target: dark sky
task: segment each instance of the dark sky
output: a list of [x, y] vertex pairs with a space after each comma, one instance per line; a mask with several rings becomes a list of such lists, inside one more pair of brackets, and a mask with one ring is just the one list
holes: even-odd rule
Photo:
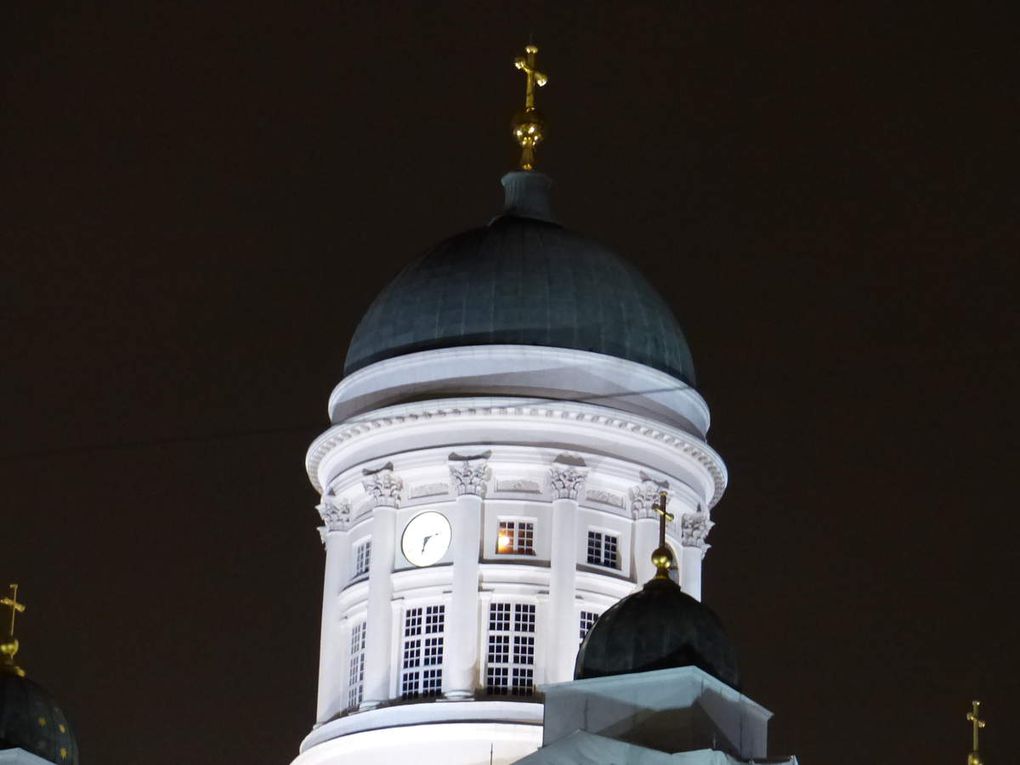
[[323, 554], [303, 459], [308, 443], [327, 426], [326, 405], [356, 320], [397, 268], [435, 240], [487, 220], [501, 205], [500, 176], [516, 159], [507, 124], [523, 93], [511, 63], [532, 30], [551, 83], [539, 96], [552, 128], [539, 165], [555, 178], [559, 219], [619, 249], [659, 284], [685, 327], [714, 420], [710, 438], [732, 475], [706, 561], [705, 598], [723, 618], [740, 652], [746, 692], [774, 712], [771, 749], [811, 763], [964, 763], [970, 735], [964, 716], [972, 696], [985, 700], [988, 765], [1009, 762], [1020, 705], [1018, 526], [1018, 166], [1016, 20], [992, 5], [817, 3], [226, 3], [17, 3], [0, 10], [0, 237], [3, 358], [0, 581], [20, 581], [30, 609], [22, 622], [23, 665], [62, 700], [78, 729], [84, 763], [286, 765], [313, 721]]

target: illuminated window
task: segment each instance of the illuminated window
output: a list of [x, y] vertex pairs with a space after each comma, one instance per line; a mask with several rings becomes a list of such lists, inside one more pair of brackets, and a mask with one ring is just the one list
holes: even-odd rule
[[599, 614], [595, 612], [582, 610], [580, 613], [579, 630], [579, 639], [583, 641], [588, 632], [598, 619]]
[[488, 646], [486, 666], [486, 684], [488, 693], [496, 695], [529, 696], [534, 690], [535, 632], [536, 607], [532, 604], [520, 603], [491, 603], [489, 611]]
[[366, 539], [357, 545], [355, 549], [354, 562], [355, 560], [353, 577], [357, 578], [368, 574], [370, 564], [371, 552], [371, 539]]
[[535, 555], [534, 546], [534, 523], [530, 521], [504, 521], [500, 520], [498, 526], [498, 532], [496, 550], [497, 554], [528, 555]]
[[354, 626], [351, 633], [347, 704], [347, 708], [355, 708], [361, 703], [363, 696], [365, 660], [365, 641], [366, 623], [362, 622]]
[[406, 611], [404, 622], [400, 685], [401, 697], [405, 699], [440, 695], [442, 686], [442, 668], [444, 644], [445, 609], [443, 605], [411, 608]]
[[589, 530], [587, 544], [587, 563], [615, 569], [619, 569], [618, 544], [618, 536], [602, 532]]

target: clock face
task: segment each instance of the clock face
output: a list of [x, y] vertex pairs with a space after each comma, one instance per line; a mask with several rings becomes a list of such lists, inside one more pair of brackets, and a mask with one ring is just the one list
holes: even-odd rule
[[436, 564], [445, 554], [451, 541], [451, 530], [449, 522], [445, 516], [438, 512], [428, 511], [415, 516], [405, 527], [401, 541], [401, 549], [406, 559], [414, 566], [421, 567]]

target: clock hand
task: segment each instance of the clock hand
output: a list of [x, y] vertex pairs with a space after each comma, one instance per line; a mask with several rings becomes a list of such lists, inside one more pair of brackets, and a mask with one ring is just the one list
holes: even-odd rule
[[430, 534], [432, 535], [426, 535], [423, 539], [422, 551], [423, 553], [428, 542], [435, 534]]

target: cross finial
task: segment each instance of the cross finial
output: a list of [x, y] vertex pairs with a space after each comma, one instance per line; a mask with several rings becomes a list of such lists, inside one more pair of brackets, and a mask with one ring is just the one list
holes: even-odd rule
[[975, 699], [972, 703], [972, 710], [966, 716], [967, 721], [972, 722], [972, 751], [968, 757], [968, 765], [981, 765], [981, 761], [979, 755], [979, 730], [986, 726], [986, 721], [980, 719], [980, 714], [979, 710], [981, 702]]
[[18, 601], [17, 596], [18, 584], [9, 584], [10, 595], [0, 598], [0, 605], [6, 606], [10, 608], [10, 620], [8, 632], [8, 636], [13, 637], [15, 632], [16, 614], [25, 612], [25, 604]]
[[666, 491], [661, 491], [657, 501], [653, 506], [654, 510], [659, 514], [659, 545], [652, 555], [652, 561], [656, 568], [655, 579], [668, 579], [673, 560], [673, 554], [666, 542], [666, 522], [674, 520], [674, 515], [666, 510], [668, 496]]
[[4, 670], [11, 671], [23, 677], [24, 673], [14, 662], [14, 658], [19, 648], [19, 641], [14, 636], [17, 613], [24, 613], [26, 608], [25, 604], [18, 601], [17, 596], [18, 584], [9, 584], [10, 594], [0, 599], [0, 606], [7, 606], [10, 610], [10, 619], [7, 634], [0, 643], [0, 655], [2, 655], [2, 664], [0, 664], [0, 671]]
[[534, 166], [534, 149], [544, 138], [545, 119], [535, 107], [535, 88], [545, 86], [549, 78], [536, 67], [537, 46], [530, 44], [525, 47], [525, 56], [515, 58], [514, 63], [515, 67], [526, 75], [525, 104], [523, 111], [516, 113], [512, 123], [513, 134], [522, 150], [520, 166], [522, 170], [532, 170]]

